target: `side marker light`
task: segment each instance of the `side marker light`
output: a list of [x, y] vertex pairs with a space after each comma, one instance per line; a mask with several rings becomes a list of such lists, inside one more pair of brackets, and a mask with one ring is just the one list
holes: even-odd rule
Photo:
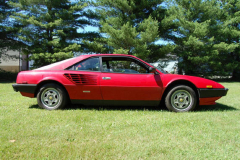
[[206, 88], [213, 88], [212, 85], [207, 85]]

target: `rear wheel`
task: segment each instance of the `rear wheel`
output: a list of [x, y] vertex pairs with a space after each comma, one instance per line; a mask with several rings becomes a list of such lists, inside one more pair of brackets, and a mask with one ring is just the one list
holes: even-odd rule
[[67, 103], [67, 95], [65, 91], [62, 87], [58, 85], [53, 83], [48, 83], [50, 84], [46, 84], [41, 87], [37, 95], [37, 98], [38, 104], [41, 108], [49, 110], [53, 110], [63, 108]]
[[166, 97], [165, 100], [165, 104], [167, 108], [171, 111], [178, 112], [185, 112], [193, 110], [196, 107], [197, 103], [197, 97], [195, 92], [191, 87], [183, 85], [179, 85], [174, 87], [168, 92]]

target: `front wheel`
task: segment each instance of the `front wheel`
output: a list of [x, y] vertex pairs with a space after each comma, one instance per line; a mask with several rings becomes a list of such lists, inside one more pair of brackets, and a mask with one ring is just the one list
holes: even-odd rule
[[53, 83], [48, 83], [50, 84], [46, 84], [41, 87], [37, 95], [37, 98], [38, 104], [41, 108], [49, 110], [53, 110], [63, 108], [67, 103], [67, 96], [65, 91], [62, 87], [58, 85]]
[[197, 97], [195, 92], [191, 87], [183, 85], [179, 85], [174, 87], [168, 92], [166, 97], [165, 100], [166, 107], [171, 111], [178, 112], [184, 112], [191, 111], [196, 107], [197, 103]]

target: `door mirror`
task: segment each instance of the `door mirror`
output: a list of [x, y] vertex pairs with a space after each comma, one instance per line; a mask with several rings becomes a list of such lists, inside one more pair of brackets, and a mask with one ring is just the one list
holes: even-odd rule
[[149, 73], [155, 73], [156, 72], [156, 68], [150, 67], [149, 68]]

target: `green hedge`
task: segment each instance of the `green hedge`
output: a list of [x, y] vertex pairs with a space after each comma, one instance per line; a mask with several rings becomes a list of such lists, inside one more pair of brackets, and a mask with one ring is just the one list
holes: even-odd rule
[[0, 70], [0, 82], [8, 81], [12, 81], [12, 82], [16, 81], [17, 76], [18, 72], [13, 72], [5, 71], [1, 69]]

